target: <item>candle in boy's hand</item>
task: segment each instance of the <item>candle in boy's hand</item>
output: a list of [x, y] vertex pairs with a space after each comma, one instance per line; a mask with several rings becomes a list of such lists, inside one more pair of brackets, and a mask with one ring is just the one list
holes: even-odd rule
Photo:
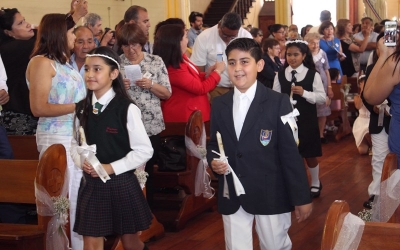
[[216, 133], [218, 145], [220, 154], [220, 157], [223, 158], [225, 157], [225, 154], [222, 141], [221, 134], [217, 131]]

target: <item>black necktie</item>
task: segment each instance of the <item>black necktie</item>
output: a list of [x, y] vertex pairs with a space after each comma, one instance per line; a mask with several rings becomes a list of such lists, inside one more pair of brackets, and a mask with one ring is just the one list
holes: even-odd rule
[[293, 83], [297, 82], [297, 80], [295, 76], [295, 74], [298, 72], [296, 70], [292, 70], [291, 72], [292, 76], [291, 83]]
[[102, 107], [104, 106], [98, 102], [96, 102], [94, 106], [93, 113], [97, 115], [100, 115]]

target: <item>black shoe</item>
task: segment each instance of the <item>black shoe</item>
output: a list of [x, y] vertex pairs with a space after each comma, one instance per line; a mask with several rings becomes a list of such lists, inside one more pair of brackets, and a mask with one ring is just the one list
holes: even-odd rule
[[[322, 188], [322, 183], [320, 180], [320, 184], [319, 187], [312, 186], [311, 185], [310, 190], [311, 198], [318, 198], [320, 195]], [[316, 191], [311, 191], [313, 189], [317, 189], [319, 191], [315, 192]]]
[[372, 209], [372, 205], [375, 197], [375, 195], [371, 195], [369, 199], [370, 200], [365, 201], [363, 204], [364, 207], [368, 209]]

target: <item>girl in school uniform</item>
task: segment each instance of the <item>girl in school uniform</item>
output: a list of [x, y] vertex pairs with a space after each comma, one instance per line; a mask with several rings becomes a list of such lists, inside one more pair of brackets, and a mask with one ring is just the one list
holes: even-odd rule
[[83, 236], [85, 249], [103, 249], [104, 242], [103, 237], [109, 235], [120, 235], [125, 249], [147, 249], [143, 242], [139, 240], [139, 232], [150, 227], [152, 215], [137, 179], [133, 172], [138, 167], [144, 165], [151, 157], [154, 152], [141, 119], [141, 113], [139, 109], [131, 100], [126, 92], [120, 72], [120, 60], [117, 54], [108, 47], [98, 47], [88, 54], [85, 64], [85, 80], [88, 90], [86, 98], [77, 104], [76, 117], [76, 123], [83, 127], [88, 145], [96, 144], [97, 151], [96, 156], [111, 179], [103, 183], [92, 166], [87, 160], [81, 162], [77, 150], [79, 140], [77, 134], [73, 140], [72, 153], [77, 166], [82, 166], [84, 174], [79, 190], [77, 210], [74, 231]]
[[315, 70], [315, 66], [311, 52], [306, 41], [298, 40], [286, 42], [286, 60], [284, 66], [285, 70], [279, 72], [275, 78], [274, 83], [273, 90], [288, 94], [291, 98], [294, 108], [297, 108], [300, 114], [297, 119], [299, 142], [298, 148], [301, 155], [305, 159], [309, 169], [311, 177], [311, 196], [314, 198], [319, 197], [322, 188], [322, 184], [319, 179], [319, 166], [317, 157], [322, 156], [321, 142], [320, 137], [317, 114], [316, 104], [324, 104], [326, 101], [326, 94], [319, 73]]

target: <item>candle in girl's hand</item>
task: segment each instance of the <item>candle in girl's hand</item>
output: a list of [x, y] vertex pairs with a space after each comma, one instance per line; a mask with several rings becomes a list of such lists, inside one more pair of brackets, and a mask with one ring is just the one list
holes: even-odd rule
[[221, 134], [217, 131], [216, 133], [219, 150], [221, 159], [222, 158], [225, 158], [225, 154], [222, 141]]

